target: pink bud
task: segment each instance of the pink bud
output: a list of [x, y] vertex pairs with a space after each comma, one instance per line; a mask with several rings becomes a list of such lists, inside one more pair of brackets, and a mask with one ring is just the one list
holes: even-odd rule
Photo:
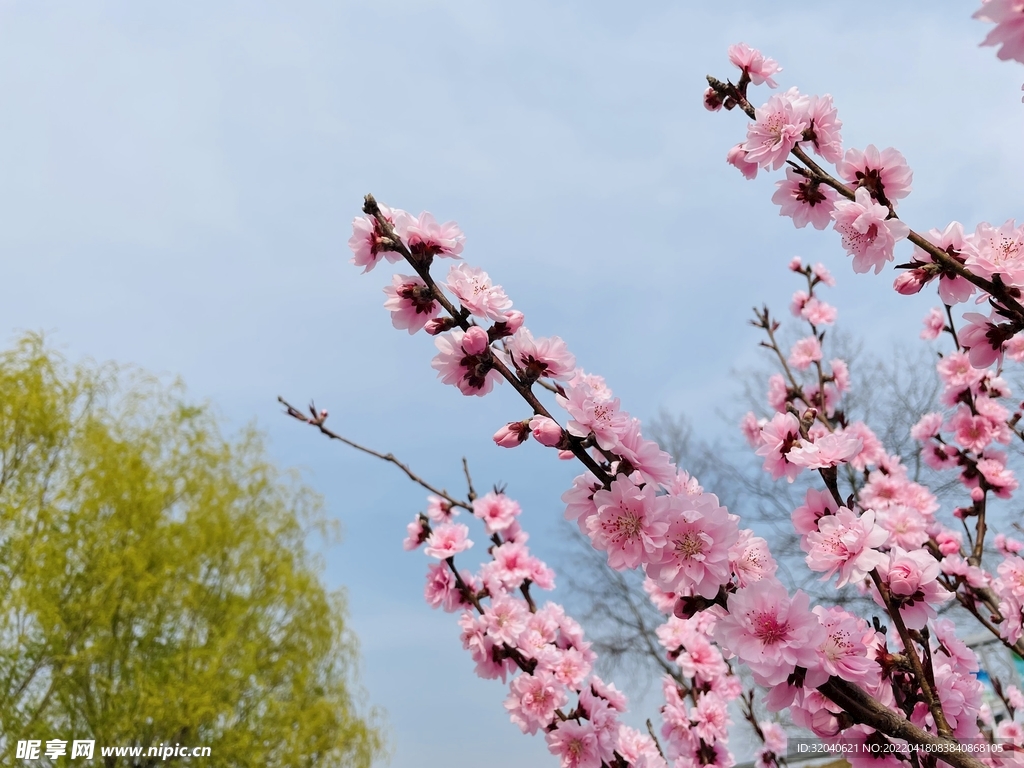
[[791, 271], [798, 272], [802, 271], [803, 267], [801, 258], [798, 256], [794, 256], [789, 263], [788, 267]]
[[513, 448], [518, 446], [524, 442], [530, 435], [529, 419], [524, 421], [510, 422], [496, 432], [493, 437], [494, 442], [499, 446], [507, 448]]
[[562, 440], [563, 433], [561, 427], [553, 420], [547, 417], [539, 416], [535, 416], [529, 423], [530, 428], [535, 439], [543, 445], [550, 447], [556, 447]]
[[508, 314], [508, 318], [505, 322], [508, 328], [510, 334], [513, 334], [519, 330], [522, 326], [525, 318], [523, 313], [517, 310], [511, 310]]
[[758, 171], [758, 166], [754, 163], [750, 163], [746, 161], [746, 152], [741, 145], [737, 145], [728, 152], [726, 160], [740, 171], [746, 179], [754, 179]]
[[711, 112], [719, 111], [722, 107], [722, 101], [717, 92], [713, 89], [709, 87], [705, 92], [703, 98], [704, 108]]
[[902, 295], [913, 295], [921, 291], [926, 281], [924, 278], [925, 274], [920, 270], [915, 269], [901, 273], [894, 282], [894, 289]]
[[948, 534], [941, 533], [936, 537], [939, 547], [939, 552], [945, 556], [958, 553], [960, 549], [960, 545], [958, 540]]
[[445, 317], [443, 318], [435, 318], [430, 320], [425, 324], [424, 329], [429, 335], [434, 336], [447, 331], [453, 327], [453, 321], [449, 318]]
[[979, 486], [971, 490], [971, 499], [975, 502], [979, 502], [983, 500], [984, 496], [984, 492]]
[[466, 332], [461, 345], [463, 350], [470, 355], [481, 355], [488, 346], [489, 341], [487, 332], [482, 328], [478, 326], [471, 326]]

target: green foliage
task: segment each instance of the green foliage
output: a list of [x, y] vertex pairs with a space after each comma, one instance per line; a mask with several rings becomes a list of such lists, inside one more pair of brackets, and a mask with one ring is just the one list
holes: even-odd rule
[[[37, 337], [28, 336], [0, 359], [0, 765], [14, 763], [17, 739], [62, 739], [82, 739], [97, 741], [93, 765], [152, 765], [160, 758], [100, 758], [100, 746], [176, 744], [211, 747], [211, 757], [167, 760], [209, 766], [368, 766], [383, 750], [376, 713], [361, 714], [353, 678], [355, 640], [346, 629], [343, 596], [325, 591], [306, 541], [311, 526], [322, 521], [319, 498], [293, 479], [283, 478], [267, 460], [259, 436], [250, 430], [234, 442], [224, 439], [208, 409], [183, 403], [181, 389], [107, 366], [69, 366]], [[88, 761], [63, 757], [56, 764], [84, 766]]]

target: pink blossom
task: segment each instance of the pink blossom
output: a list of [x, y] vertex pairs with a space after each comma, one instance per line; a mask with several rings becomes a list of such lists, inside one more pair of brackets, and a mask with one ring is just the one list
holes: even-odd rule
[[620, 725], [617, 750], [632, 768], [667, 768], [668, 765], [659, 753], [658, 748], [651, 736], [625, 725]]
[[832, 211], [837, 195], [831, 188], [809, 179], [797, 173], [791, 168], [786, 168], [786, 179], [775, 182], [777, 189], [772, 198], [772, 202], [780, 206], [780, 215], [791, 217], [796, 228], [804, 228], [809, 222], [815, 229], [824, 230], [832, 220]]
[[[994, 494], [1000, 498], [1009, 498], [1018, 486], [1013, 471], [1006, 466], [1006, 453], [989, 449], [985, 453], [985, 457], [977, 462], [976, 468]], [[970, 488], [971, 482], [966, 483]], [[977, 482], [976, 477], [973, 482]]]
[[972, 673], [977, 672], [980, 668], [977, 656], [973, 650], [957, 636], [957, 627], [950, 619], [942, 619], [934, 621], [932, 627], [936, 640], [941, 644], [934, 655], [942, 654], [948, 658], [953, 667]]
[[557, 447], [563, 440], [563, 431], [560, 425], [549, 417], [535, 416], [529, 421], [529, 428], [535, 439], [543, 445], [550, 447]]
[[785, 755], [787, 749], [788, 737], [783, 727], [778, 723], [767, 721], [762, 721], [759, 725], [763, 736], [765, 748], [777, 755]]
[[1009, 325], [1001, 325], [991, 322], [992, 318], [976, 313], [965, 313], [963, 318], [968, 324], [959, 330], [958, 337], [962, 346], [968, 350], [969, 360], [974, 367], [979, 369], [986, 368], [1002, 360], [1002, 345], [1009, 336], [1003, 329], [1009, 328]]
[[747, 152], [744, 148], [744, 144], [738, 144], [727, 152], [726, 162], [737, 168], [746, 179], [751, 180], [757, 177], [758, 170], [758, 164], [747, 161]]
[[565, 520], [576, 521], [582, 533], [586, 534], [588, 530], [588, 520], [597, 513], [597, 508], [593, 500], [594, 494], [604, 487], [590, 471], [576, 477], [571, 488], [562, 494], [561, 499], [567, 506], [564, 514]]
[[488, 394], [496, 384], [502, 381], [501, 375], [494, 369], [492, 354], [488, 347], [486, 331], [476, 326], [472, 326], [468, 332], [456, 329], [448, 333], [435, 337], [435, 344], [440, 353], [432, 359], [431, 366], [438, 371], [438, 376], [444, 383], [457, 386], [464, 395], [482, 396]]
[[877, 549], [885, 544], [889, 537], [888, 532], [875, 524], [875, 513], [869, 510], [859, 517], [851, 510], [841, 506], [835, 514], [818, 519], [818, 530], [806, 534], [805, 543], [808, 554], [806, 560], [808, 567], [813, 571], [824, 573], [823, 581], [829, 579], [837, 570], [840, 574], [836, 587], [842, 587], [851, 581], [860, 582], [886, 558]]
[[834, 229], [841, 235], [844, 248], [854, 257], [853, 266], [855, 272], [864, 273], [873, 268], [878, 275], [885, 263], [892, 260], [895, 243], [907, 237], [910, 228], [899, 219], [888, 219], [888, 208], [872, 200], [868, 190], [862, 187], [856, 190], [854, 201], [841, 200], [836, 203], [833, 211]]
[[513, 304], [500, 286], [493, 286], [487, 273], [480, 268], [464, 264], [456, 264], [450, 268], [446, 285], [459, 300], [463, 308], [475, 316], [496, 321], [504, 321], [508, 319], [508, 312]]
[[657, 442], [645, 439], [641, 432], [641, 425], [639, 419], [631, 419], [629, 426], [620, 436], [620, 441], [616, 449], [618, 453], [643, 475], [648, 482], [657, 483], [668, 486], [677, 480], [677, 469], [670, 455], [662, 450]]
[[1016, 643], [1024, 634], [1022, 619], [1024, 615], [1024, 561], [1020, 557], [1012, 556], [1004, 559], [997, 569], [998, 576], [992, 581], [992, 586], [999, 600], [999, 609], [1005, 621], [999, 625], [1001, 637], [1011, 643]]
[[804, 536], [818, 529], [817, 521], [827, 515], [834, 515], [838, 507], [831, 493], [810, 488], [806, 492], [804, 505], [796, 508], [792, 514], [792, 522], [797, 533]]
[[503, 704], [509, 712], [511, 720], [525, 733], [534, 734], [539, 729], [547, 727], [554, 718], [555, 710], [568, 702], [565, 686], [558, 682], [550, 672], [539, 671], [536, 675], [522, 674], [515, 678], [510, 685], [510, 694]]
[[959, 408], [956, 413], [949, 421], [948, 428], [954, 432], [953, 437], [960, 446], [969, 451], [980, 452], [993, 440], [994, 434], [993, 427], [989, 419], [981, 415], [973, 415], [969, 407], [965, 405]]
[[924, 327], [920, 334], [920, 338], [927, 340], [933, 340], [939, 337], [945, 327], [945, 317], [941, 311], [936, 308], [932, 308], [924, 319], [923, 323]]
[[422, 517], [418, 515], [407, 527], [407, 535], [403, 542], [403, 549], [406, 551], [411, 551], [418, 548], [423, 542], [427, 540], [428, 533]]
[[862, 441], [863, 446], [860, 452], [851, 458], [850, 462], [856, 470], [862, 471], [869, 466], [877, 465], [886, 455], [881, 442], [871, 429], [863, 421], [857, 421], [850, 424], [840, 432], [846, 435], [858, 438]]
[[937, 578], [941, 572], [940, 564], [925, 550], [906, 551], [894, 544], [889, 554], [877, 568], [880, 577], [888, 586], [893, 599], [907, 627], [911, 629], [920, 629], [937, 616], [932, 606], [950, 600], [954, 596], [938, 583]]
[[1000, 554], [1006, 555], [1017, 554], [1024, 548], [1024, 544], [1020, 541], [1007, 536], [1001, 533], [997, 533], [993, 540], [993, 545]]
[[439, 224], [430, 212], [422, 212], [418, 218], [396, 221], [396, 229], [405, 241], [412, 254], [421, 259], [431, 258], [435, 256], [453, 258], [459, 258], [464, 246], [465, 236], [454, 221]]
[[[955, 221], [948, 224], [945, 230], [932, 229], [924, 235], [925, 239], [947, 253], [954, 261], [964, 264], [967, 259], [977, 257], [977, 252], [970, 238], [966, 237], [962, 225]], [[939, 274], [938, 292], [944, 304], [951, 305], [967, 301], [976, 289], [967, 279], [944, 267]], [[915, 247], [914, 256], [917, 261], [925, 263], [934, 263], [931, 253]]]
[[782, 71], [782, 67], [773, 59], [765, 56], [759, 51], [742, 42], [731, 45], [728, 49], [728, 56], [731, 62], [742, 70], [749, 78], [753, 85], [767, 84], [770, 88], [774, 88], [778, 85], [771, 76]]
[[1003, 347], [1004, 353], [1012, 360], [1016, 362], [1024, 362], [1024, 334], [1018, 334], [1007, 341]]
[[555, 728], [544, 735], [550, 752], [560, 759], [561, 768], [600, 768], [602, 762], [598, 748], [597, 737], [594, 727], [588, 720], [568, 720], [558, 722]]
[[452, 612], [462, 605], [462, 600], [456, 585], [455, 577], [445, 563], [435, 563], [428, 566], [427, 578], [424, 593], [425, 601], [433, 608], [443, 607], [446, 612]]
[[863, 639], [868, 632], [867, 623], [862, 619], [849, 613], [840, 607], [826, 608], [817, 605], [813, 610], [825, 631], [826, 637], [819, 647], [819, 661], [824, 672], [830, 676], [836, 676], [851, 683], [862, 684], [878, 679], [880, 670], [876, 661], [869, 657], [868, 649]]
[[890, 542], [908, 550], [915, 549], [923, 546], [928, 540], [928, 530], [929, 523], [919, 511], [902, 505], [894, 504], [875, 514], [880, 526], [890, 533]]
[[718, 620], [713, 631], [716, 642], [731, 651], [750, 668], [757, 683], [763, 685], [776, 685], [785, 681], [798, 665], [809, 670], [816, 665], [817, 649], [825, 639], [825, 633], [816, 616], [808, 610], [808, 596], [800, 590], [791, 598], [783, 585], [772, 579], [763, 579], [728, 596], [727, 614]]
[[1014, 287], [1024, 287], [1024, 226], [1018, 228], [1013, 220], [1009, 220], [997, 228], [985, 222], [978, 225], [973, 235], [967, 238], [974, 248], [966, 258], [966, 264], [974, 273], [991, 280], [997, 273], [1003, 282]]
[[[347, 243], [354, 254], [350, 263], [362, 267], [364, 274], [373, 269], [382, 256], [392, 263], [400, 262], [403, 257], [398, 251], [388, 248], [384, 241], [385, 233], [375, 218], [367, 216], [353, 219], [353, 234]], [[390, 223], [395, 224], [396, 218], [408, 218], [408, 214], [403, 211], [393, 210], [383, 205], [379, 205], [383, 218]]]
[[679, 596], [676, 593], [664, 590], [652, 579], [648, 576], [644, 577], [643, 588], [648, 595], [652, 604], [661, 612], [665, 614], [672, 614], [674, 609], [675, 604]]
[[830, 325], [834, 324], [837, 316], [837, 312], [836, 308], [812, 296], [804, 305], [800, 313], [801, 317], [813, 325], [817, 326], [822, 325]]
[[943, 574], [960, 577], [970, 586], [974, 588], [985, 588], [989, 586], [990, 578], [981, 568], [971, 565], [958, 554], [950, 554], [943, 558], [940, 564]]
[[476, 665], [476, 674], [485, 679], [505, 679], [508, 671], [507, 664], [504, 660], [496, 661], [494, 657], [495, 643], [485, 632], [483, 616], [477, 617], [470, 608], [460, 616], [459, 623], [461, 630], [461, 639], [464, 649], [469, 650]]
[[440, 307], [434, 300], [431, 290], [419, 277], [395, 274], [392, 278], [392, 285], [383, 289], [388, 298], [383, 306], [390, 311], [393, 326], [397, 329], [407, 329], [411, 335], [422, 329], [428, 321], [438, 314]]
[[691, 710], [691, 717], [696, 735], [706, 743], [711, 743], [728, 738], [728, 727], [731, 723], [726, 702], [716, 694], [710, 693], [699, 694], [696, 705]]
[[966, 353], [958, 351], [947, 353], [939, 362], [936, 367], [941, 379], [948, 389], [955, 390], [957, 395], [965, 389], [973, 387], [984, 378], [984, 372], [973, 367]]
[[521, 512], [519, 504], [504, 494], [492, 491], [472, 502], [473, 514], [484, 522], [488, 535], [503, 531], [509, 527]]
[[530, 421], [525, 419], [524, 421], [510, 422], [496, 432], [492, 439], [498, 446], [508, 448], [517, 447], [527, 440], [531, 432]]
[[647, 484], [641, 490], [627, 478], [621, 476], [612, 482], [610, 490], [599, 490], [593, 495], [598, 514], [589, 519], [588, 528], [594, 548], [608, 552], [609, 567], [619, 570], [635, 568], [665, 544], [665, 536], [668, 526], [666, 515], [667, 497], [657, 498], [653, 485]]
[[769, 377], [768, 386], [767, 401], [774, 410], [781, 413], [786, 411], [786, 405], [789, 399], [790, 394], [785, 380], [781, 374], [773, 374]]
[[740, 426], [741, 432], [748, 443], [751, 447], [755, 447], [759, 444], [761, 431], [767, 420], [760, 419], [752, 412], [748, 412], [741, 421]]
[[575, 369], [575, 358], [569, 351], [564, 341], [556, 336], [535, 339], [527, 328], [520, 328], [507, 342], [513, 359], [522, 371], [526, 381], [531, 383], [542, 377], [555, 379], [566, 380], [573, 376]]
[[760, 537], [755, 537], [750, 529], [742, 529], [739, 533], [739, 540], [730, 548], [730, 566], [736, 576], [738, 586], [743, 587], [767, 577], [774, 576], [778, 566], [771, 554], [766, 540]]
[[785, 93], [773, 95], [764, 105], [756, 110], [756, 120], [748, 125], [747, 139], [743, 147], [746, 152], [746, 161], [756, 163], [761, 169], [771, 166], [773, 170], [778, 170], [784, 165], [789, 154], [800, 140], [809, 124], [802, 110], [798, 108], [796, 102], [800, 98], [795, 88]]
[[536, 558], [531, 557], [525, 544], [515, 541], [507, 541], [499, 546], [492, 547], [491, 551], [492, 561], [484, 565], [481, 575], [489, 591], [495, 583], [500, 584], [500, 590], [513, 590], [519, 587], [531, 574]]
[[622, 434], [630, 427], [629, 415], [619, 409], [619, 398], [609, 399], [583, 381], [578, 382], [574, 379], [567, 388], [567, 396], [557, 395], [556, 399], [572, 418], [566, 425], [567, 432], [575, 436], [584, 438], [593, 433], [595, 440], [600, 447], [606, 450], [613, 450], [618, 444]]
[[841, 463], [847, 462], [854, 456], [860, 453], [863, 447], [863, 443], [861, 439], [855, 436], [841, 433], [828, 433], [812, 441], [802, 440], [791, 449], [786, 457], [789, 462], [810, 469], [819, 469], [836, 466]]
[[848, 150], [842, 162], [838, 164], [837, 169], [842, 178], [852, 184], [865, 189], [882, 204], [892, 203], [909, 195], [913, 174], [902, 154], [892, 147], [880, 151], [873, 145], [869, 145], [863, 152], [856, 149]]
[[435, 528], [426, 541], [427, 546], [424, 550], [425, 554], [443, 560], [456, 555], [472, 547], [472, 541], [468, 539], [469, 528], [464, 524], [444, 523]]
[[432, 522], [441, 523], [450, 521], [453, 517], [458, 515], [459, 511], [447, 500], [430, 494], [427, 498], [427, 504], [426, 515]]
[[819, 262], [814, 265], [813, 270], [816, 280], [830, 287], [835, 287], [835, 279], [824, 265]]
[[669, 500], [668, 517], [670, 521], [665, 537], [665, 545], [653, 554], [645, 567], [646, 573], [665, 590], [681, 593], [687, 590], [710, 599], [718, 593], [720, 587], [731, 579], [730, 550], [738, 538], [737, 518], [717, 504], [717, 498], [710, 493], [694, 499], [679, 497], [661, 497]]
[[795, 343], [790, 351], [790, 365], [799, 371], [806, 371], [811, 364], [821, 359], [821, 344], [818, 340], [818, 336], [809, 336]]
[[996, 24], [995, 28], [990, 31], [981, 45], [986, 46], [1000, 46], [996, 56], [1002, 60], [1014, 60], [1024, 63], [1024, 4], [1019, 0], [983, 0], [983, 5], [974, 13], [973, 18]]
[[526, 628], [526, 620], [530, 613], [524, 600], [507, 596], [499, 596], [493, 598], [490, 603], [485, 609], [483, 616], [485, 629], [488, 635], [498, 642], [514, 646], [519, 636]]
[[831, 369], [831, 375], [835, 384], [837, 391], [841, 393], [849, 390], [850, 386], [850, 381], [849, 370], [846, 362], [841, 359], [834, 359], [829, 362]]
[[771, 473], [773, 480], [785, 476], [791, 483], [804, 467], [792, 463], [787, 459], [788, 454], [801, 440], [798, 420], [791, 413], [777, 413], [763, 428], [761, 434], [761, 445], [755, 454], [765, 458], [763, 469]]
[[809, 135], [811, 143], [816, 153], [829, 162], [835, 164], [841, 161], [842, 155], [842, 143], [840, 131], [842, 123], [838, 118], [831, 96], [827, 94], [823, 96], [812, 96], [806, 108], [806, 115], [810, 124], [805, 135]]

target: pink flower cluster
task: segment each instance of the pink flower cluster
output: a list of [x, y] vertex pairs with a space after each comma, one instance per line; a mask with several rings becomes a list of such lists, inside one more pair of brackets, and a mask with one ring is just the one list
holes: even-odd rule
[[[967, 313], [960, 338], [974, 365], [982, 369], [1001, 359], [1006, 347], [1024, 331], [1024, 313], [1018, 300], [1024, 287], [1024, 229], [1011, 220], [998, 227], [983, 221], [968, 235], [958, 221], [918, 236], [897, 216], [898, 203], [911, 193], [913, 173], [902, 153], [892, 147], [843, 150], [838, 116], [830, 96], [803, 95], [795, 88], [773, 95], [756, 110], [746, 102], [748, 86], [765, 83], [775, 88], [775, 82], [760, 75], [765, 62], [770, 62], [770, 75], [780, 70], [773, 61], [746, 46], [730, 48], [730, 59], [744, 73], [738, 85], [705, 93], [705, 105], [732, 109], [742, 103], [750, 118], [746, 140], [729, 150], [726, 160], [751, 180], [760, 169], [785, 170], [785, 178], [777, 181], [772, 201], [780, 207], [780, 215], [790, 217], [796, 227], [834, 228], [857, 273], [878, 272], [895, 259], [896, 243], [910, 237], [916, 245], [911, 262], [901, 265], [893, 288], [902, 295], [913, 295], [935, 280], [940, 297], [948, 305], [964, 302], [977, 292], [979, 302], [991, 301], [992, 314]], [[974, 16], [996, 24], [983, 44], [1000, 46], [999, 57], [1024, 61], [1024, 4], [1019, 0], [987, 0]], [[1024, 340], [1018, 340], [1014, 351], [1024, 358]], [[820, 163], [835, 165], [831, 175]], [[808, 356], [797, 357], [806, 365]]]

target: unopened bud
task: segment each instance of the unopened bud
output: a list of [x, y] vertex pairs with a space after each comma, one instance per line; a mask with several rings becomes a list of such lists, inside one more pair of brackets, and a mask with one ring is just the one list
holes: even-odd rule
[[478, 355], [482, 354], [489, 344], [489, 340], [487, 332], [482, 328], [478, 326], [471, 326], [466, 332], [461, 344], [463, 350], [470, 355]]
[[919, 293], [924, 286], [928, 281], [929, 277], [924, 270], [914, 269], [901, 273], [894, 282], [894, 289], [902, 295], [913, 295]]
[[530, 436], [530, 420], [524, 420], [524, 421], [510, 422], [496, 432], [493, 437], [494, 442], [501, 447], [512, 448], [522, 444]]
[[563, 432], [559, 424], [550, 418], [542, 416], [535, 416], [529, 423], [530, 429], [535, 439], [543, 445], [550, 447], [556, 447], [562, 442]]
[[449, 317], [435, 318], [428, 321], [424, 326], [426, 333], [432, 336], [436, 336], [449, 330], [454, 327], [454, 321]]
[[703, 99], [704, 107], [709, 111], [719, 111], [722, 107], [723, 103], [721, 98], [717, 92], [712, 88], [709, 87], [704, 93]]

